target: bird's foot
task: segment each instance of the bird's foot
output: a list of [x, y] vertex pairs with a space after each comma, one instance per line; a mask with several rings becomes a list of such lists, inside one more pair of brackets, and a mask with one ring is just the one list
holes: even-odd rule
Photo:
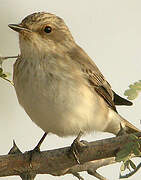
[[81, 131], [78, 136], [76, 138], [71, 145], [70, 150], [74, 157], [77, 163], [80, 164], [80, 162], [79, 153], [83, 152], [84, 148], [88, 147], [87, 146], [87, 145], [86, 141], [80, 141], [80, 139], [83, 134]]
[[34, 154], [39, 153], [40, 153], [40, 148], [35, 148], [32, 150], [28, 151], [29, 157], [29, 165], [32, 169], [32, 161]]
[[119, 136], [126, 135], [127, 134], [126, 130], [122, 125], [120, 122], [120, 129], [117, 135], [117, 138]]
[[42, 143], [47, 135], [47, 133], [44, 133], [44, 134], [34, 149], [27, 152], [30, 154], [29, 161], [30, 166], [32, 167], [31, 163], [32, 161], [33, 155], [36, 153], [40, 153], [40, 147]]

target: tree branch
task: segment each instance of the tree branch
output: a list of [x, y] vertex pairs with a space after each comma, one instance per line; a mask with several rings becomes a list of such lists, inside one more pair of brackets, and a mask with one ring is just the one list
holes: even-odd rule
[[[121, 149], [122, 149], [125, 144], [130, 142], [135, 141], [128, 137], [130, 136], [128, 135], [123, 135], [123, 136], [105, 139], [87, 143], [87, 145], [79, 154], [79, 158], [81, 163], [79, 166], [73, 156], [70, 152], [70, 147], [68, 147], [57, 149], [39, 152], [35, 152], [32, 157], [32, 162], [30, 162], [30, 152], [27, 152], [23, 153], [19, 150], [15, 144], [14, 145], [12, 149], [10, 151], [8, 155], [6, 155], [0, 156], [0, 177], [16, 175], [18, 175], [24, 180], [32, 180], [35, 178], [36, 174], [50, 174], [56, 176], [58, 176], [66, 174], [72, 174], [80, 179], [84, 179], [77, 173], [82, 171], [86, 171], [90, 174], [102, 180], [104, 179], [103, 177], [96, 172], [96, 170], [100, 167], [113, 163], [115, 163], [115, 157], [117, 152]], [[141, 133], [136, 133], [136, 137], [141, 137]]]

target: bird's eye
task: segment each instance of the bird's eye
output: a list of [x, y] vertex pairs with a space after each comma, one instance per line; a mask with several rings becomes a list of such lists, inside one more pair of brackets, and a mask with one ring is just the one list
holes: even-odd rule
[[50, 26], [45, 26], [44, 31], [44, 32], [49, 33], [53, 30], [52, 29]]

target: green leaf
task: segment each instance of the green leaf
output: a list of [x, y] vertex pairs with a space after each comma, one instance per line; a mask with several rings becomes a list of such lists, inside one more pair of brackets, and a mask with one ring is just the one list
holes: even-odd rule
[[131, 134], [130, 133], [129, 138], [133, 140], [137, 140], [138, 138], [139, 137], [133, 134]]
[[130, 151], [125, 148], [123, 148], [123, 149], [119, 151], [116, 155], [116, 159], [114, 159], [118, 162], [125, 161], [127, 161], [129, 154], [130, 156]]
[[135, 99], [138, 95], [140, 91], [141, 93], [141, 80], [137, 81], [139, 82], [135, 82], [135, 83], [130, 85], [129, 88], [130, 89], [127, 89], [124, 93], [125, 97], [126, 95], [129, 100], [131, 100]]
[[[140, 139], [136, 136], [134, 134], [130, 134], [129, 137], [130, 140], [131, 138], [131, 142], [125, 144], [121, 150], [116, 154], [116, 159], [114, 159], [118, 162], [119, 162], [123, 161], [124, 163], [128, 161], [130, 158], [132, 153], [133, 154], [136, 156], [141, 156], [140, 147], [140, 142], [139, 144]], [[128, 165], [130, 164], [126, 164], [126, 165], [129, 170]]]
[[133, 151], [134, 155], [137, 156], [141, 156], [141, 153], [138, 148], [134, 148]]

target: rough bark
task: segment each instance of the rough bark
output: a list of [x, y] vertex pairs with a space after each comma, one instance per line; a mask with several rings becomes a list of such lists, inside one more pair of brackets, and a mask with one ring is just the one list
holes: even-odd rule
[[[109, 164], [115, 163], [115, 158], [116, 154], [126, 143], [130, 143], [132, 141], [128, 134], [123, 136], [105, 139], [87, 143], [87, 145], [81, 149], [79, 153], [79, 157], [81, 164], [77, 164], [77, 163], [70, 151], [70, 147], [68, 147], [57, 149], [39, 152], [34, 152], [32, 155], [32, 161], [30, 161], [31, 153], [29, 152], [22, 153], [17, 147], [14, 142], [13, 148], [10, 151], [8, 155], [4, 155], [0, 156], [0, 177], [18, 175], [24, 180], [33, 180], [37, 174], [50, 174], [56, 176], [67, 174], [72, 174], [78, 178], [83, 179], [77, 172], [86, 171], [90, 174], [102, 180], [102, 178], [107, 180], [95, 171], [100, 167], [105, 166]], [[137, 133], [136, 136], [141, 137], [141, 133]]]

